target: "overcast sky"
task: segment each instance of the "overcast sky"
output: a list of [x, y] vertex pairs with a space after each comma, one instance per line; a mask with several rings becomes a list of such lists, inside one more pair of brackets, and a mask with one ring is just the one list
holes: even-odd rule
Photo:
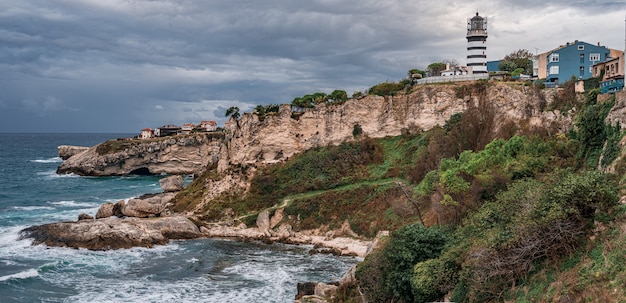
[[488, 0], [484, 1], [422, 0], [169, 0], [0, 0], [0, 132], [111, 132], [138, 133], [144, 126], [153, 128], [166, 124], [198, 123], [202, 120], [216, 120], [223, 126], [225, 109], [235, 105], [245, 112], [260, 104], [291, 103], [292, 98], [319, 91], [329, 93], [335, 89], [345, 90], [350, 95], [381, 82], [401, 80], [411, 68], [425, 69], [429, 63], [451, 59], [465, 65], [466, 47], [466, 21], [478, 11], [488, 19], [488, 60], [496, 60], [520, 48], [542, 53], [570, 41], [578, 40], [624, 50], [626, 5], [624, 1], [596, 0], [579, 1], [565, 0]]

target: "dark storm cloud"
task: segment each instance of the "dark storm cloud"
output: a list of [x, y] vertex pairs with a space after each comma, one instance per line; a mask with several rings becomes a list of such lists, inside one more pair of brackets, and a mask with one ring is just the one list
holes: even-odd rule
[[[463, 63], [465, 48], [465, 20], [479, 10], [490, 22], [489, 54], [495, 59], [517, 49], [546, 50], [573, 39], [600, 41], [610, 47], [621, 47], [623, 36], [602, 34], [600, 22], [612, 18], [623, 21], [623, 16], [615, 13], [623, 9], [623, 3], [602, 1], [470, 1], [356, 1], [291, 1], [109, 0], [38, 0], [0, 1], [0, 103], [0, 128], [9, 131], [135, 131], [141, 128], [211, 119], [224, 123], [223, 111], [232, 105], [248, 111], [257, 104], [287, 103], [297, 96], [318, 91], [346, 90], [349, 94], [383, 81], [398, 81], [413, 67], [424, 68], [430, 63], [444, 59], [453, 59]], [[606, 29], [609, 33], [622, 28], [622, 23]]]

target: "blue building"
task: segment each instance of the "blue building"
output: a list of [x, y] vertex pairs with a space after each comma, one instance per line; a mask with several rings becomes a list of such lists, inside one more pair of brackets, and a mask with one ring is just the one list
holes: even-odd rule
[[569, 43], [551, 51], [544, 53], [546, 65], [545, 67], [546, 77], [546, 82], [555, 85], [561, 84], [569, 80], [573, 77], [584, 80], [592, 77], [593, 70], [592, 66], [597, 63], [605, 61], [610, 56], [611, 50], [605, 46], [595, 45], [576, 40], [575, 42]]
[[495, 60], [493, 61], [487, 61], [486, 64], [488, 73], [489, 72], [498, 72], [499, 70], [499, 68], [500, 60]]

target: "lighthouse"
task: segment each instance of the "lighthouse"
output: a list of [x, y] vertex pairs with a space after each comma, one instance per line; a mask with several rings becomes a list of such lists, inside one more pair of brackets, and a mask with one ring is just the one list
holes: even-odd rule
[[467, 23], [467, 39], [468, 43], [467, 50], [468, 51], [467, 58], [467, 66], [472, 70], [474, 74], [487, 74], [486, 57], [486, 53], [487, 49], [486, 42], [488, 36], [487, 33], [487, 19], [480, 16], [477, 11], [476, 15], [469, 19]]

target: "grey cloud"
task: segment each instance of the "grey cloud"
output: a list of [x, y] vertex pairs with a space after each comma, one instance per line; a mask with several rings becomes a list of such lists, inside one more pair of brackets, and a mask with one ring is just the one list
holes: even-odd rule
[[[602, 41], [596, 27], [587, 30], [576, 27], [574, 18], [602, 18], [609, 11], [622, 10], [623, 3], [602, 1], [569, 2], [564, 0], [546, 1], [424, 1], [404, 0], [384, 1], [364, 0], [333, 1], [329, 0], [301, 1], [270, 0], [264, 1], [243, 0], [225, 1], [175, 0], [75, 1], [22, 0], [0, 3], [0, 89], [4, 94], [0, 113], [0, 128], [11, 131], [15, 121], [37, 115], [30, 107], [47, 108], [57, 114], [33, 117], [33, 129], [65, 131], [82, 122], [91, 131], [111, 131], [110, 121], [116, 121], [118, 129], [128, 131], [170, 123], [181, 123], [200, 118], [225, 121], [223, 114], [229, 106], [239, 106], [243, 111], [251, 109], [257, 104], [287, 103], [297, 96], [317, 91], [346, 90], [349, 94], [383, 81], [401, 79], [409, 68], [424, 68], [430, 63], [444, 59], [455, 59], [463, 64], [465, 20], [478, 10], [490, 18], [489, 55], [498, 57], [519, 48], [549, 48], [571, 39], [590, 39]], [[546, 26], [552, 26], [554, 37], [545, 38]], [[569, 15], [560, 15], [559, 11], [567, 11]]]

